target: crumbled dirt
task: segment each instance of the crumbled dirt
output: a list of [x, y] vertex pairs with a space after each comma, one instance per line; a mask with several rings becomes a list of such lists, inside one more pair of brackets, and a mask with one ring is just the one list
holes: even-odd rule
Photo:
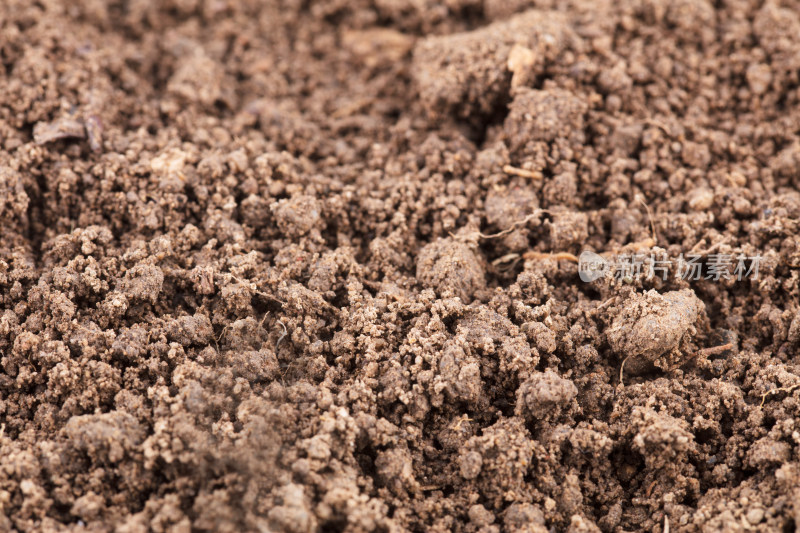
[[[0, 530], [50, 532], [443, 531], [793, 531], [800, 523], [800, 181], [800, 3], [690, 0], [478, 0], [269, 2], [200, 0], [64, 2], [0, 2]], [[609, 260], [626, 254], [703, 258], [702, 277], [681, 280], [674, 262], [665, 276], [606, 276], [584, 284], [572, 259], [587, 249]], [[758, 277], [708, 278], [712, 254], [762, 256]]]

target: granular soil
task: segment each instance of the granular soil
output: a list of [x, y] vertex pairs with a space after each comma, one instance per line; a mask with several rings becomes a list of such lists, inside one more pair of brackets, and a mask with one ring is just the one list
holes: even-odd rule
[[[465, 531], [471, 532], [793, 531], [800, 523], [800, 286], [800, 2], [793, 0], [383, 0], [261, 1], [203, 0], [5, 0], [0, 12], [0, 531], [145, 532]], [[672, 265], [668, 278], [608, 275], [584, 284], [573, 259], [585, 249], [610, 260], [626, 253], [680, 254], [761, 256], [759, 275], [736, 279], [684, 279]]]

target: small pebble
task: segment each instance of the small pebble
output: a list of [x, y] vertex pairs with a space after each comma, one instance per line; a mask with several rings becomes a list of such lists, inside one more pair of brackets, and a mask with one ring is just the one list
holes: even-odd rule
[[760, 508], [752, 508], [747, 512], [746, 517], [747, 521], [752, 525], [756, 525], [760, 523], [763, 519], [764, 515], [764, 510]]

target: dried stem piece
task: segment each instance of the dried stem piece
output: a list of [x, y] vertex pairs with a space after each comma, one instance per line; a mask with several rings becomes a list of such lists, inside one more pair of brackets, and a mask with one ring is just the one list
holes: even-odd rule
[[511, 166], [512, 165], [503, 165], [503, 171], [508, 174], [514, 175], [525, 178], [534, 179], [538, 180], [543, 178], [543, 174], [538, 171], [532, 171]]
[[527, 259], [548, 260], [546, 259], [560, 260], [564, 260], [569, 261], [575, 263], [579, 262], [579, 258], [572, 254], [567, 252], [549, 253], [543, 253], [530, 251], [523, 254], [523, 258]]
[[733, 343], [728, 343], [726, 344], [720, 345], [706, 348], [699, 350], [695, 356], [695, 357], [700, 355], [704, 356], [715, 355], [726, 351], [735, 347]]
[[780, 392], [785, 392], [788, 394], [799, 388], [800, 388], [800, 384], [796, 384], [796, 385], [774, 389], [768, 391], [762, 395], [762, 400], [760, 406], [762, 408], [766, 400], [769, 395]]
[[38, 145], [43, 145], [57, 140], [64, 139], [75, 138], [82, 139], [86, 137], [84, 122], [82, 121], [69, 118], [63, 118], [50, 122], [39, 122], [34, 125], [33, 132], [33, 136], [34, 142]]

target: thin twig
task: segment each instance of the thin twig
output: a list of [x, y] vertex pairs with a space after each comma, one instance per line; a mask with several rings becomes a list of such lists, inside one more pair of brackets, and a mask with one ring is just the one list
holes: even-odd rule
[[220, 352], [219, 343], [225, 334], [230, 324], [226, 324], [223, 328], [219, 336], [215, 338], [215, 343], [217, 350], [217, 352]]
[[574, 255], [570, 253], [566, 252], [550, 253], [543, 253], [530, 251], [523, 254], [523, 258], [528, 259], [532, 259], [545, 260], [549, 259], [558, 260], [565, 260], [570, 261], [575, 263], [579, 263], [579, 259]]
[[493, 234], [488, 235], [478, 232], [478, 236], [483, 239], [491, 239], [504, 236], [512, 232], [518, 228], [518, 227], [523, 226], [533, 219], [541, 214], [544, 210], [537, 210], [527, 216], [523, 219], [514, 223], [506, 229], [500, 232]]
[[690, 356], [688, 358], [681, 366], [685, 366], [684, 365], [700, 356], [704, 356], [705, 357], [718, 354], [734, 348], [736, 346], [732, 343], [726, 343], [726, 344], [705, 348], [699, 350]]
[[[498, 267], [498, 272], [504, 273], [509, 271], [515, 268], [521, 258], [519, 254], [513, 253], [497, 259], [492, 262], [492, 266]], [[502, 267], [497, 266], [506, 261], [511, 261], [511, 262]]]
[[248, 288], [256, 294], [281, 304], [281, 305], [285, 305], [287, 303], [273, 296], [258, 289], [257, 285], [253, 282], [243, 280], [231, 273], [223, 273], [229, 275], [232, 279], [238, 283], [248, 286]]
[[762, 400], [760, 406], [762, 408], [767, 398], [770, 394], [781, 392], [785, 392], [789, 394], [800, 387], [800, 384], [796, 384], [796, 385], [774, 389], [768, 391], [762, 395]]
[[728, 242], [731, 236], [726, 236], [710, 247], [702, 251], [697, 252], [696, 249], [702, 243], [706, 243], [705, 239], [701, 239], [698, 243], [695, 244], [689, 252], [689, 254], [694, 254], [702, 256], [709, 254]]
[[609, 306], [615, 299], [616, 298], [612, 296], [612, 297], [608, 299], [598, 306], [595, 310], [598, 311], [603, 309]]
[[283, 333], [278, 339], [275, 346], [275, 351], [276, 357], [278, 353], [278, 349], [282, 340], [288, 335], [288, 331], [285, 324], [281, 321], [279, 319], [278, 323], [282, 326], [284, 331]]
[[595, 308], [591, 309], [587, 312], [591, 315], [589, 316], [594, 316], [598, 313], [606, 308], [610, 305], [615, 301], [615, 297], [611, 296], [613, 297], [609, 298]]
[[517, 259], [521, 256], [517, 253], [511, 253], [504, 256], [495, 259], [491, 262], [492, 266], [496, 266], [502, 263], [503, 263], [516, 259]]
[[657, 238], [657, 234], [655, 228], [654, 221], [651, 210], [648, 204], [643, 200], [641, 196], [637, 197], [645, 208], [647, 212], [650, 224], [653, 243], [653, 245], [657, 244], [658, 239]]
[[[282, 340], [287, 336], [288, 332], [286, 326], [283, 322], [279, 320], [278, 323], [282, 326], [284, 331], [282, 335], [277, 339], [275, 346], [275, 354], [278, 358], [278, 349]], [[295, 359], [288, 363], [287, 363], [285, 367], [281, 373], [282, 382], [291, 367], [296, 361]]]
[[714, 355], [721, 353], [730, 349], [734, 348], [734, 343], [728, 343], [726, 344], [710, 347], [705, 348], [698, 351], [696, 355], [701, 355], [705, 356]]
[[505, 173], [531, 179], [536, 179], [538, 180], [543, 178], [543, 174], [538, 171], [532, 171], [516, 167], [509, 165], [504, 165], [503, 170]]
[[619, 377], [621, 386], [624, 387], [624, 378], [623, 380], [624, 374], [624, 370], [625, 364], [630, 357], [630, 354], [623, 359], [623, 360], [621, 364]]

